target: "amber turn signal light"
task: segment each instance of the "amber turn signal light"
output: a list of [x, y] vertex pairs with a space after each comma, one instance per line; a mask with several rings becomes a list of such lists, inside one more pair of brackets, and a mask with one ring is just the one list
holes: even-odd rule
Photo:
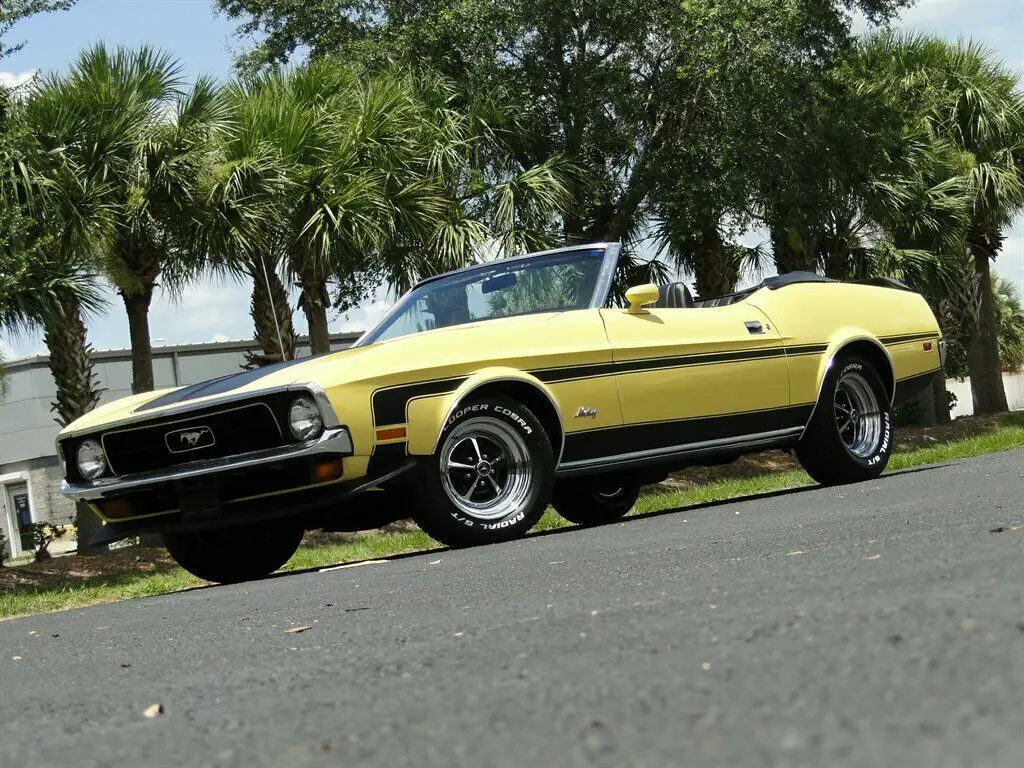
[[117, 520], [131, 517], [134, 513], [134, 508], [132, 503], [126, 499], [115, 499], [100, 502], [99, 505], [104, 517], [110, 520]]
[[310, 473], [311, 481], [315, 483], [325, 482], [337, 479], [341, 477], [343, 472], [343, 462], [340, 458], [316, 463], [310, 467]]
[[379, 429], [376, 432], [376, 437], [377, 441], [383, 441], [397, 439], [405, 439], [407, 435], [407, 431], [405, 427], [395, 427], [397, 428]]

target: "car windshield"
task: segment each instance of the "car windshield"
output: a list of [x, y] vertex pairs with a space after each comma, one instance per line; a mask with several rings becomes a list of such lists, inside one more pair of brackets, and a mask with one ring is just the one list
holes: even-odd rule
[[374, 328], [359, 342], [360, 346], [398, 337], [477, 321], [537, 313], [583, 309], [593, 306], [605, 252], [604, 247], [556, 253], [489, 264], [427, 282], [415, 288]]

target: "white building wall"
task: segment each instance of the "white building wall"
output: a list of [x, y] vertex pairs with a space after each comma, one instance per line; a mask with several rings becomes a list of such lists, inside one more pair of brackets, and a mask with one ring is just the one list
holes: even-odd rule
[[[973, 402], [970, 379], [966, 378], [962, 380], [947, 379], [946, 388], [957, 396], [957, 402], [951, 412], [952, 418], [973, 415]], [[1003, 382], [1008, 404], [1010, 410], [1024, 410], [1024, 371], [1012, 373], [1004, 373]]]

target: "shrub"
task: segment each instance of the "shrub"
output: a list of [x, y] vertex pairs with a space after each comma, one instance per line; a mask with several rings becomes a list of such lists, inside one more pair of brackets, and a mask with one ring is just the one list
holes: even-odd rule
[[29, 531], [34, 551], [34, 557], [36, 561], [42, 561], [50, 558], [51, 556], [48, 550], [49, 545], [58, 539], [64, 536], [66, 532], [66, 526], [56, 526], [44, 521], [33, 523], [29, 526]]

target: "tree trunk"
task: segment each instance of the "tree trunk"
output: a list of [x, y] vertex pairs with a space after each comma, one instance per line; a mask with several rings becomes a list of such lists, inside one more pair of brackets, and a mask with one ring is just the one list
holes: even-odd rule
[[49, 351], [49, 367], [56, 386], [56, 401], [51, 404], [51, 410], [56, 413], [55, 420], [63, 427], [95, 408], [101, 392], [97, 387], [91, 359], [91, 349], [86, 336], [86, 328], [82, 320], [78, 301], [73, 296], [60, 300], [60, 314], [47, 320], [44, 326], [44, 341]]
[[722, 239], [717, 220], [706, 222], [702, 228], [701, 237], [694, 245], [692, 257], [696, 291], [702, 300], [727, 294], [732, 292], [739, 278], [738, 264], [733, 253]]
[[[91, 348], [87, 341], [86, 328], [81, 318], [80, 306], [74, 297], [67, 297], [60, 301], [60, 314], [47, 320], [44, 325], [44, 340], [49, 351], [49, 367], [56, 386], [56, 400], [50, 408], [56, 413], [55, 420], [60, 426], [65, 426], [93, 409], [99, 401], [100, 391], [97, 387], [91, 357]], [[89, 543], [101, 527], [100, 520], [86, 502], [76, 502], [76, 523], [77, 553], [84, 555], [98, 554], [106, 550], [106, 546], [92, 547]]]
[[326, 288], [323, 283], [312, 279], [303, 281], [302, 288], [302, 300], [303, 310], [307, 318], [312, 355], [324, 354], [330, 352], [330, 338], [327, 315], [327, 303]]
[[937, 425], [937, 407], [934, 390], [929, 386], [919, 393], [916, 399], [919, 415], [919, 426], [928, 427]]
[[154, 383], [153, 364], [148, 315], [153, 293], [153, 287], [150, 283], [140, 292], [131, 294], [121, 293], [128, 316], [132, 357], [133, 379], [133, 393], [150, 392], [155, 388]]
[[816, 266], [814, 256], [794, 231], [782, 228], [771, 228], [771, 239], [774, 259], [778, 274], [783, 274], [794, 271], [814, 271]]
[[936, 420], [938, 424], [947, 424], [951, 422], [951, 418], [949, 404], [946, 387], [946, 379], [944, 373], [940, 372], [933, 380], [931, 387], [933, 392], [933, 397], [935, 405]]
[[249, 269], [254, 285], [250, 312], [254, 322], [255, 339], [262, 349], [262, 354], [247, 353], [247, 363], [253, 367], [295, 358], [296, 340], [292, 312], [284, 285], [272, 264], [257, 260]]
[[981, 293], [981, 304], [976, 333], [972, 337], [968, 350], [968, 360], [975, 414], [1007, 412], [1008, 405], [1002, 380], [1001, 364], [999, 357], [995, 301], [993, 295], [989, 259], [997, 253], [1001, 239], [997, 232], [994, 236], [984, 225], [976, 225], [967, 236]]

